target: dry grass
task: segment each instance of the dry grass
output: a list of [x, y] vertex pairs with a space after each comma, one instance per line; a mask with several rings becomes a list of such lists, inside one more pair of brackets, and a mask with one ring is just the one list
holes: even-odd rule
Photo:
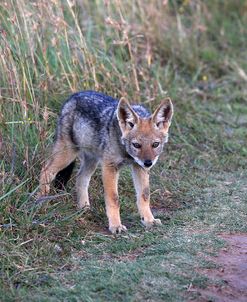
[[[173, 0], [167, 1], [97, 1], [63, 0], [17, 1], [11, 0], [0, 3], [0, 213], [0, 294], [7, 301], [14, 299], [47, 301], [48, 297], [54, 297], [54, 301], [65, 299], [79, 299], [81, 291], [86, 288], [86, 301], [109, 298], [116, 300], [150, 298], [150, 291], [154, 300], [178, 301], [178, 292], [186, 291], [187, 282], [205, 283], [205, 279], [187, 271], [193, 257], [194, 265], [202, 261], [195, 256], [199, 250], [204, 248], [210, 238], [213, 247], [219, 245], [211, 233], [201, 238], [188, 235], [187, 230], [197, 231], [214, 225], [212, 232], [218, 232], [224, 220], [226, 230], [245, 230], [241, 222], [245, 210], [241, 184], [239, 188], [239, 203], [235, 204], [230, 194], [216, 191], [214, 200], [204, 192], [205, 188], [212, 187], [217, 183], [213, 174], [236, 172], [235, 179], [242, 179], [241, 170], [245, 168], [247, 151], [246, 140], [247, 60], [246, 56], [247, 14], [246, 1], [186, 1]], [[169, 147], [152, 174], [152, 196], [157, 214], [166, 222], [162, 230], [151, 233], [144, 232], [137, 222], [136, 209], [131, 201], [135, 196], [130, 184], [130, 172], [124, 169], [120, 183], [124, 219], [134, 232], [116, 240], [105, 232], [106, 220], [99, 172], [92, 182], [91, 196], [94, 206], [91, 213], [77, 212], [71, 201], [73, 189], [69, 193], [38, 205], [34, 203], [32, 195], [37, 189], [40, 166], [45, 159], [54, 134], [56, 118], [62, 102], [73, 92], [85, 89], [95, 89], [116, 97], [124, 96], [132, 102], [141, 102], [152, 108], [163, 96], [170, 95], [175, 104], [175, 114]], [[118, 284], [108, 281], [116, 273], [127, 293], [120, 291]], [[114, 263], [110, 272], [107, 267], [116, 254], [125, 261]], [[76, 280], [81, 280], [81, 288], [72, 290]], [[127, 277], [130, 273], [133, 283], [130, 289]], [[157, 263], [156, 271], [151, 267], [149, 261]], [[161, 284], [167, 284], [167, 291], [160, 290]], [[223, 194], [229, 203], [220, 201]], [[138, 254], [133, 262], [131, 253]], [[186, 217], [186, 228], [182, 227]], [[164, 252], [167, 256], [163, 262]]]

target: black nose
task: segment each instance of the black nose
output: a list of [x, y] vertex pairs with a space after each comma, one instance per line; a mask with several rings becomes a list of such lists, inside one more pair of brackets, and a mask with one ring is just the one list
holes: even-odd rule
[[145, 160], [144, 162], [144, 166], [147, 167], [153, 166], [152, 165], [152, 160]]

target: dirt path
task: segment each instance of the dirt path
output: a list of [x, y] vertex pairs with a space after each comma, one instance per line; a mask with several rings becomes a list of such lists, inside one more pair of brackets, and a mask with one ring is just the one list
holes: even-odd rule
[[235, 234], [233, 235], [221, 235], [219, 236], [228, 242], [228, 246], [221, 250], [217, 257], [213, 259], [220, 268], [214, 269], [210, 269], [205, 272], [208, 277], [216, 280], [223, 280], [223, 282], [210, 286], [205, 289], [199, 291], [201, 295], [200, 299], [197, 301], [203, 302], [207, 301], [226, 302], [247, 302], [247, 234]]

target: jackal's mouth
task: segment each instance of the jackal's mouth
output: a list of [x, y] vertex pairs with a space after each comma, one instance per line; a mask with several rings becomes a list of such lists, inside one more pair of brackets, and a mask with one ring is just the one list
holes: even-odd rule
[[146, 170], [148, 170], [152, 168], [154, 166], [158, 159], [158, 155], [153, 161], [149, 160], [143, 160], [145, 161], [138, 159], [140, 158], [134, 157], [133, 156], [134, 161], [142, 168]]
[[136, 157], [133, 157], [134, 161], [142, 168], [146, 170], [148, 170], [153, 166], [153, 162], [151, 161], [152, 162], [148, 164], [146, 163], [145, 165], [145, 161], [143, 161]]

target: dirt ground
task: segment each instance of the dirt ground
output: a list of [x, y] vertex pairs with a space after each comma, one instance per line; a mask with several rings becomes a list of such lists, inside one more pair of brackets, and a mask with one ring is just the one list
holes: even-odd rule
[[[201, 296], [198, 300], [198, 302], [212, 301], [219, 302], [247, 302], [247, 234], [236, 234], [228, 235], [224, 234], [219, 236], [227, 241], [228, 245], [219, 252], [218, 256], [212, 259], [216, 263], [219, 268], [213, 269], [209, 269], [203, 272], [211, 279], [213, 279], [216, 281], [214, 285], [210, 286], [205, 289], [199, 289]], [[224, 282], [216, 282], [222, 280]]]

